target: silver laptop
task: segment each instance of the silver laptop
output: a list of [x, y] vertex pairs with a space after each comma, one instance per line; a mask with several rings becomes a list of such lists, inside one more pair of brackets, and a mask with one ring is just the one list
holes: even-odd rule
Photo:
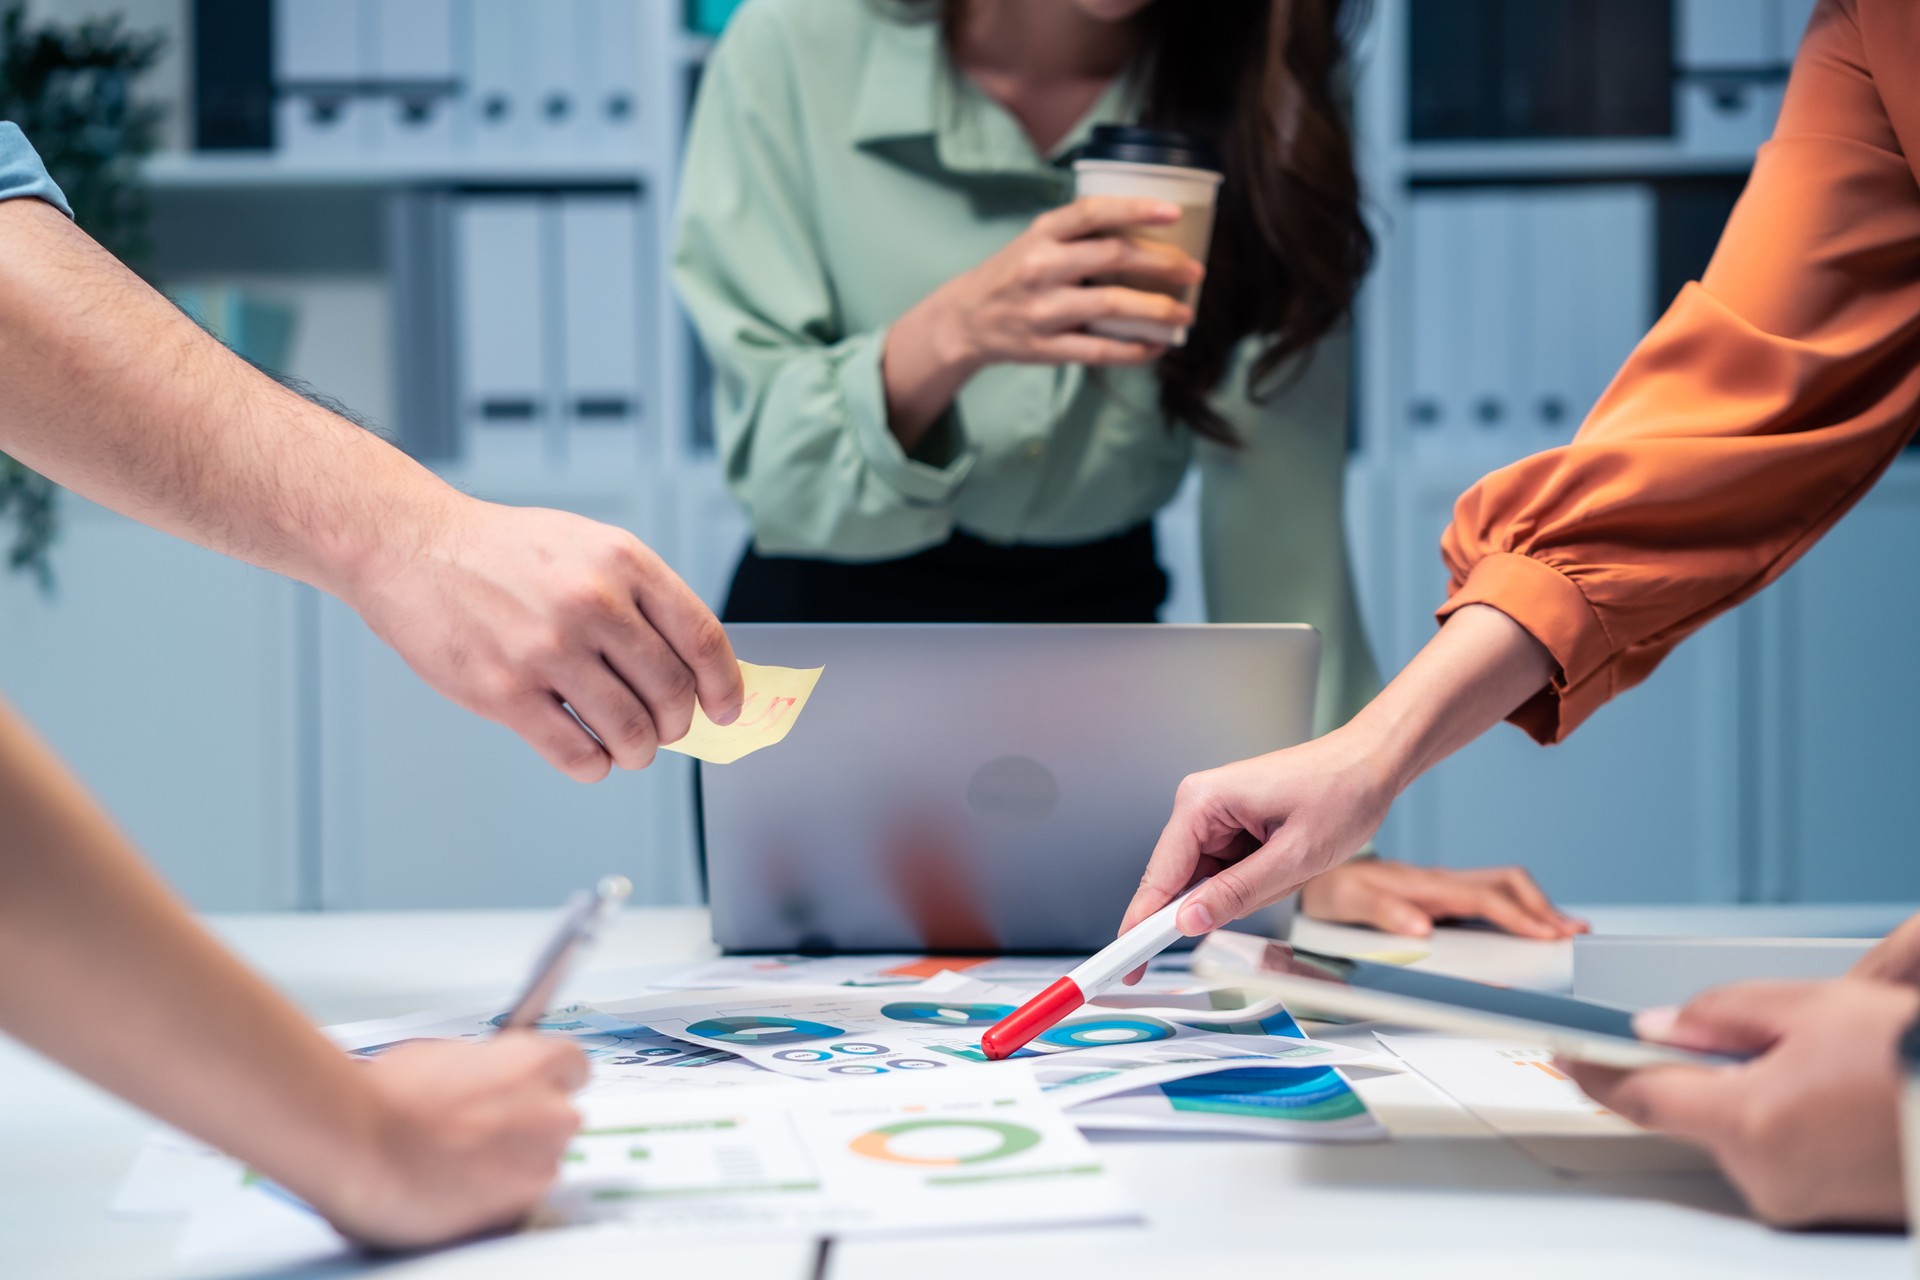
[[[741, 625], [728, 628], [737, 654], [752, 663], [825, 668], [810, 702], [784, 742], [725, 766], [701, 765], [702, 817], [714, 937], [725, 950], [739, 952], [1087, 953], [1111, 940], [1171, 808], [1176, 785], [1189, 773], [1305, 741], [1312, 725], [1320, 636], [1305, 625]], [[1284, 931], [1272, 913], [1257, 926]]]

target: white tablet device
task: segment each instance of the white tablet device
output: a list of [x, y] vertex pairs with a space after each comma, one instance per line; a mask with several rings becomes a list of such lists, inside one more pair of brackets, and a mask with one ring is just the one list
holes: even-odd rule
[[1256, 993], [1279, 996], [1301, 1017], [1316, 1011], [1344, 1018], [1381, 1020], [1458, 1035], [1536, 1042], [1565, 1057], [1613, 1066], [1632, 1067], [1665, 1063], [1722, 1064], [1735, 1060], [1640, 1040], [1633, 1031], [1631, 1011], [1563, 995], [1503, 987], [1386, 964], [1315, 952], [1247, 934], [1216, 932], [1193, 952], [1193, 973]]

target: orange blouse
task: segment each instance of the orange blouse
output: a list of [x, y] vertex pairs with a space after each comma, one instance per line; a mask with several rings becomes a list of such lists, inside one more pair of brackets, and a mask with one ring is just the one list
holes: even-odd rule
[[1609, 698], [1643, 680], [1679, 641], [1777, 578], [1860, 499], [1914, 434], [1920, 402], [1920, 190], [1912, 157], [1920, 156], [1920, 4], [1913, 0], [1821, 0], [1796, 58], [1780, 117], [1700, 283], [1690, 283], [1625, 363], [1572, 442], [1489, 474], [1459, 499], [1441, 548], [1454, 580], [1440, 617], [1477, 602], [1510, 615], [1550, 649], [1562, 668], [1551, 686], [1511, 718], [1544, 744], [1559, 741]]

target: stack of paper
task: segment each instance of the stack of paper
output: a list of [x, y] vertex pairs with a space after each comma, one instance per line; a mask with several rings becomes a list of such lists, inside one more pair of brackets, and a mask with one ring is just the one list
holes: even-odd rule
[[1710, 1168], [1711, 1163], [1699, 1149], [1647, 1132], [1591, 1100], [1553, 1063], [1551, 1052], [1538, 1045], [1437, 1036], [1376, 1034], [1377, 1039], [1413, 1069], [1492, 1129], [1550, 1168], [1570, 1174], [1687, 1171]]

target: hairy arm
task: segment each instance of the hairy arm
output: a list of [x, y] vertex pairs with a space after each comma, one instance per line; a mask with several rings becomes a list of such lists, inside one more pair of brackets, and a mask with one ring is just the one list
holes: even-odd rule
[[153, 526], [343, 595], [386, 554], [381, 541], [395, 528], [425, 527], [451, 518], [459, 496], [405, 455], [273, 382], [222, 347], [46, 203], [17, 199], [0, 204], [0, 367], [0, 442], [10, 454], [75, 491]]
[[0, 448], [78, 493], [152, 526], [316, 586], [350, 604], [427, 682], [454, 701], [519, 733], [556, 767], [583, 781], [651, 763], [656, 747], [686, 733], [696, 698], [720, 724], [736, 716], [742, 691], [735, 657], [717, 621], [685, 584], [631, 534], [562, 512], [502, 507], [461, 495], [394, 447], [257, 372], [206, 334], [46, 203], [20, 198], [0, 203]]

